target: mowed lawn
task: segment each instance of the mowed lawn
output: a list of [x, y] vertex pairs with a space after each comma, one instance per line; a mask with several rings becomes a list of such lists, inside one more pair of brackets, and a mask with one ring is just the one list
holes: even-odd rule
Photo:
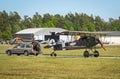
[[[71, 50], [73, 51], [67, 50], [69, 51], [59, 51], [55, 52], [59, 55], [65, 56], [69, 56], [66, 58], [58, 57], [42, 56], [44, 55], [34, 56], [22, 56], [24, 55], [19, 56], [15, 55], [11, 56], [3, 55], [0, 56], [0, 79], [120, 79], [120, 58], [92, 58], [94, 57], [86, 58], [82, 57], [78, 58], [70, 58], [69, 55], [72, 56], [82, 56], [82, 52], [85, 50]], [[100, 56], [120, 56], [120, 46], [114, 46], [110, 47], [106, 47], [107, 51], [104, 51], [101, 49], [98, 50], [102, 53], [101, 54]], [[4, 53], [5, 49], [11, 47], [11, 46], [0, 45], [0, 53]], [[53, 50], [43, 49], [42, 47], [42, 53], [45, 54], [50, 54], [52, 51]]]

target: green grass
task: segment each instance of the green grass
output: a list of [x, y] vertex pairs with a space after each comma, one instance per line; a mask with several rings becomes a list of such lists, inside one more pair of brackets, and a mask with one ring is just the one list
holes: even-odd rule
[[5, 54], [6, 49], [11, 48], [15, 45], [6, 45], [8, 44], [4, 45], [0, 44], [0, 54]]
[[[43, 55], [36, 56], [20, 56], [12, 55], [14, 56], [1, 55], [0, 58], [0, 79], [120, 79], [120, 58], [67, 58], [57, 57], [41, 56]], [[103, 51], [103, 49], [99, 49], [100, 53], [101, 51], [101, 56], [120, 56], [120, 46], [114, 46], [112, 47], [106, 47], [107, 51]], [[57, 51], [56, 53], [59, 55], [70, 56], [68, 55], [74, 56], [78, 56], [78, 55], [82, 56], [82, 52], [85, 50], [70, 50], [66, 51]], [[4, 46], [0, 45], [0, 50], [0, 53], [4, 53], [5, 49], [13, 46]], [[53, 50], [43, 49], [42, 47], [42, 50], [43, 54], [50, 54], [52, 51]], [[1, 48], [1, 47], [5, 47], [3, 48]]]
[[120, 59], [110, 59], [88, 58], [61, 58], [47, 57], [37, 56], [39, 57], [33, 56], [27, 56], [29, 57], [21, 56], [1, 56], [0, 59], [0, 78], [3, 79], [37, 79], [119, 79], [120, 77]]

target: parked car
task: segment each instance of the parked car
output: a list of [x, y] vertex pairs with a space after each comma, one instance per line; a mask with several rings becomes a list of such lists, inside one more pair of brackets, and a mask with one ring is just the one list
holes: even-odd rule
[[32, 55], [30, 54], [35, 55], [36, 55], [36, 56], [41, 53], [40, 45], [36, 45], [38, 44], [34, 45], [31, 43], [21, 43], [23, 44], [18, 44], [12, 48], [6, 50], [6, 54], [10, 55], [9, 56], [13, 54], [15, 54], [19, 55], [24, 54], [25, 56]]
[[0, 44], [5, 44], [5, 41], [0, 41]]

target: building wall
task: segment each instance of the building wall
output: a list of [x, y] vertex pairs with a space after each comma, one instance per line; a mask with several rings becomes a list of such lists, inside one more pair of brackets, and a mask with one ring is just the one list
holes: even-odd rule
[[120, 44], [120, 36], [108, 36], [104, 37], [101, 37], [101, 40], [104, 42], [108, 42], [110, 44]]
[[34, 39], [37, 40], [44, 40], [44, 35], [34, 35]]
[[[60, 35], [59, 40], [62, 41], [60, 40], [67, 42], [74, 41], [74, 36], [67, 35], [69, 36], [65, 35]], [[34, 35], [35, 40], [45, 40], [45, 35]]]

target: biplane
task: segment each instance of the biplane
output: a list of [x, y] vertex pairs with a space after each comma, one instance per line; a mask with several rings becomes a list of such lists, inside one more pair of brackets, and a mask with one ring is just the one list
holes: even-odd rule
[[[53, 56], [57, 56], [58, 55], [54, 52], [58, 50], [64, 50], [62, 49], [67, 50], [81, 49], [85, 49], [84, 53], [83, 51], [83, 56], [86, 57], [88, 57], [92, 55], [95, 57], [98, 57], [99, 55], [99, 51], [97, 51], [97, 48], [104, 48], [102, 49], [106, 50], [103, 44], [99, 38], [101, 36], [106, 36], [106, 34], [101, 32], [93, 32], [79, 31], [63, 31], [65, 32], [57, 33], [56, 32], [57, 37], [59, 35], [68, 35], [75, 36], [79, 36], [79, 39], [73, 40], [75, 41], [67, 42], [59, 42], [54, 40], [55, 36], [56, 35], [53, 35], [50, 41], [49, 45], [45, 46], [45, 48], [49, 47], [47, 48], [51, 47], [53, 48], [53, 52], [49, 55]], [[89, 53], [92, 51], [92, 54]]]

